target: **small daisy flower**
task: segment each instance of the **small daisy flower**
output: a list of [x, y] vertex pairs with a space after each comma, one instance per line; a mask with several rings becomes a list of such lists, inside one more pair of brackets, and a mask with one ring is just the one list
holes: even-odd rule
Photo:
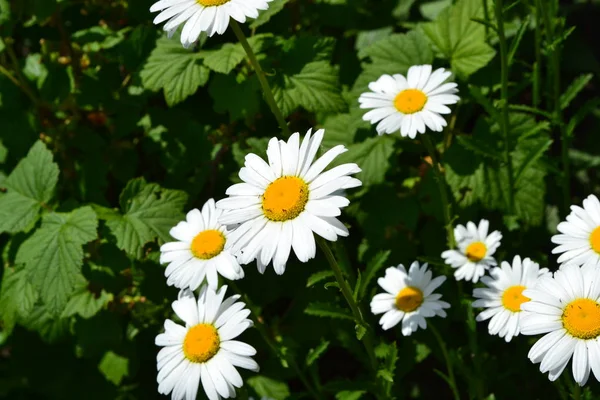
[[477, 316], [476, 321], [484, 321], [491, 318], [488, 328], [490, 334], [504, 337], [506, 342], [510, 342], [513, 337], [519, 335], [520, 329], [520, 319], [522, 318], [521, 305], [529, 301], [527, 297], [523, 295], [523, 291], [534, 286], [538, 278], [551, 275], [547, 268], [540, 269], [538, 264], [527, 258], [522, 261], [520, 256], [515, 256], [513, 260], [512, 265], [505, 261], [501, 263], [501, 268], [493, 268], [490, 272], [491, 277], [485, 276], [480, 280], [488, 287], [474, 289], [473, 295], [480, 300], [473, 301], [473, 307], [487, 308]]
[[313, 232], [330, 241], [336, 241], [338, 236], [348, 236], [348, 230], [336, 217], [342, 213], [340, 209], [349, 205], [349, 201], [343, 194], [342, 190], [361, 186], [361, 181], [348, 175], [362, 171], [356, 164], [342, 164], [324, 172], [325, 168], [339, 155], [348, 150], [342, 145], [333, 147], [315, 161], [325, 130], [319, 130], [312, 136], [310, 129], [300, 144], [299, 133], [294, 133], [287, 142], [273, 138], [269, 142], [267, 151], [268, 163], [255, 154], [248, 154], [245, 159], [245, 165], [238, 174], [243, 182], [229, 187], [225, 193], [230, 197], [217, 202], [217, 207], [226, 211], [219, 220], [224, 225], [240, 225], [230, 234], [230, 240], [234, 243], [232, 250], [236, 255], [239, 250], [238, 260], [244, 265], [256, 259], [259, 271], [263, 273], [272, 260], [276, 274], [283, 274], [292, 248], [300, 262], [305, 262], [315, 257], [316, 247]]
[[378, 279], [378, 285], [386, 291], [374, 296], [370, 304], [373, 315], [384, 314], [379, 322], [384, 330], [390, 329], [402, 321], [402, 332], [403, 336], [409, 336], [419, 328], [426, 329], [427, 325], [425, 318], [437, 316], [446, 317], [445, 308], [451, 307], [448, 303], [440, 300], [441, 294], [433, 293], [446, 279], [445, 275], [432, 279], [432, 273], [428, 268], [427, 262], [421, 268], [416, 260], [407, 272], [402, 264], [387, 268], [385, 272], [385, 277]]
[[170, 230], [170, 235], [179, 241], [166, 243], [161, 246], [160, 262], [169, 264], [165, 271], [168, 285], [183, 289], [188, 287], [192, 290], [196, 290], [205, 279], [212, 288], [216, 289], [218, 285], [218, 273], [229, 280], [236, 280], [244, 277], [244, 273], [236, 258], [229, 250], [228, 238], [230, 234], [223, 225], [218, 222], [223, 210], [216, 209], [214, 200], [210, 199], [204, 205], [201, 212], [197, 209], [191, 210], [186, 217], [186, 221], [182, 221]]
[[478, 227], [472, 222], [468, 222], [466, 226], [458, 224], [454, 231], [455, 237], [457, 242], [458, 250], [447, 250], [442, 253], [445, 263], [457, 269], [454, 274], [457, 280], [466, 280], [475, 283], [484, 275], [486, 270], [493, 266], [497, 265], [496, 260], [492, 257], [499, 246], [502, 236], [499, 231], [495, 231], [488, 235], [489, 222], [486, 220], [481, 220]]
[[379, 135], [385, 133], [390, 134], [400, 130], [402, 136], [414, 139], [418, 133], [425, 133], [427, 127], [433, 131], [441, 132], [448, 122], [439, 114], [448, 114], [452, 111], [446, 106], [459, 102], [459, 97], [454, 94], [458, 92], [456, 83], [443, 83], [452, 73], [441, 68], [436, 70], [432, 73], [432, 65], [420, 65], [410, 67], [406, 78], [402, 74], [388, 75], [382, 75], [377, 81], [369, 83], [369, 88], [372, 92], [363, 93], [359, 98], [360, 108], [367, 109], [373, 109], [363, 116], [364, 120], [374, 124], [378, 123], [376, 129]]
[[252, 325], [252, 321], [247, 318], [250, 313], [243, 302], [237, 302], [239, 295], [235, 295], [224, 300], [226, 286], [221, 287], [217, 292], [209, 287], [203, 286], [198, 300], [188, 291], [172, 304], [173, 310], [184, 323], [185, 327], [167, 319], [164, 324], [165, 332], [156, 337], [156, 345], [164, 347], [159, 351], [157, 358], [159, 393], [166, 395], [170, 393], [173, 400], [185, 399], [195, 400], [200, 382], [209, 400], [236, 397], [235, 389], [243, 386], [242, 378], [235, 367], [258, 371], [259, 367], [251, 357], [257, 353], [252, 346], [234, 339]]
[[552, 242], [559, 245], [553, 249], [552, 254], [562, 253], [558, 259], [558, 263], [570, 263], [578, 265], [593, 266], [600, 266], [600, 202], [595, 195], [590, 195], [583, 202], [583, 208], [575, 205], [571, 206], [571, 213], [567, 216], [566, 221], [558, 224], [557, 229], [562, 233], [552, 237]]
[[587, 381], [591, 370], [594, 374], [596, 380], [600, 380], [600, 268], [592, 267], [581, 267], [571, 264], [562, 266], [552, 277], [541, 277], [533, 289], [527, 289], [522, 294], [531, 300], [522, 304], [523, 316], [521, 320], [521, 333], [525, 335], [545, 335], [531, 347], [528, 357], [534, 363], [540, 363], [540, 371], [544, 373], [548, 372], [550, 381], [557, 380], [572, 357], [572, 370], [575, 381], [582, 387]]
[[154, 25], [167, 21], [163, 29], [172, 35], [181, 24], [185, 24], [181, 33], [181, 44], [187, 48], [197, 41], [201, 32], [206, 32], [209, 37], [216, 33], [223, 34], [228, 27], [230, 17], [241, 23], [245, 22], [247, 17], [258, 18], [258, 11], [268, 9], [268, 3], [273, 0], [159, 0], [151, 6], [150, 12], [161, 12], [154, 19]]

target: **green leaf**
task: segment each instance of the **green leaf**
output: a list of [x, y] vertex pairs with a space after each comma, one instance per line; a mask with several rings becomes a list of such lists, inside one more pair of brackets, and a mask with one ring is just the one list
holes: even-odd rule
[[59, 170], [57, 165], [53, 163], [52, 154], [40, 140], [33, 145], [25, 158], [21, 160], [13, 171], [3, 183], [6, 193], [0, 194], [0, 232], [16, 233], [24, 230], [32, 225], [37, 220], [39, 212], [52, 198], [58, 179]]
[[319, 271], [310, 275], [308, 279], [307, 280], [306, 287], [310, 287], [323, 280], [331, 277], [335, 275], [334, 274], [332, 270], [322, 270], [324, 271]]
[[17, 267], [5, 269], [0, 292], [0, 315], [3, 321], [5, 330], [11, 331], [14, 326], [16, 321], [20, 318], [27, 318], [38, 298], [38, 293], [31, 283], [25, 270], [21, 265]]
[[378, 253], [368, 262], [365, 270], [362, 276], [362, 283], [359, 290], [358, 294], [358, 298], [361, 299], [365, 296], [367, 288], [370, 283], [375, 277], [381, 268], [387, 265], [387, 261], [391, 252], [390, 250], [386, 250]]
[[162, 37], [157, 40], [157, 45], [150, 55], [140, 74], [143, 86], [147, 89], [154, 91], [163, 90], [167, 105], [172, 106], [183, 101], [188, 97], [196, 92], [197, 88], [206, 84], [209, 77], [210, 70], [199, 63], [203, 53], [196, 53], [190, 50], [183, 48], [176, 38], [170, 39]]
[[66, 318], [55, 318], [55, 316], [47, 311], [46, 306], [38, 304], [25, 320], [20, 321], [24, 327], [30, 330], [38, 332], [43, 340], [49, 343], [53, 343], [64, 337], [68, 333], [70, 324], [70, 319]]
[[441, 12], [452, 5], [452, 0], [438, 0], [436, 1], [428, 2], [420, 5], [419, 10], [423, 17], [432, 21], [436, 19]]
[[60, 317], [65, 318], [77, 315], [87, 319], [92, 317], [100, 311], [108, 302], [113, 296], [102, 289], [99, 293], [93, 293], [88, 290], [88, 283], [84, 280], [82, 280], [82, 284], [74, 291]]
[[282, 10], [289, 1], [290, 0], [275, 0], [270, 2], [267, 10], [261, 11], [258, 17], [253, 21], [249, 25], [250, 29], [255, 29], [259, 27], [268, 22], [271, 18]]
[[309, 304], [307, 308], [304, 311], [306, 314], [319, 317], [325, 317], [337, 319], [341, 319], [354, 320], [353, 316], [346, 310], [334, 304], [318, 302], [314, 302]]
[[52, 315], [57, 315], [62, 312], [76, 284], [80, 283], [82, 278], [81, 269], [83, 262], [83, 245], [97, 238], [97, 220], [96, 215], [91, 207], [87, 206], [75, 210], [69, 213], [51, 213], [44, 216], [41, 227], [21, 245], [17, 253], [16, 260], [18, 264], [24, 263], [28, 274], [32, 282], [40, 292], [41, 298], [45, 305], [48, 313]]
[[118, 31], [114, 31], [105, 25], [106, 26], [94, 26], [76, 32], [72, 35], [73, 41], [78, 43], [82, 48], [85, 53], [92, 53], [110, 49], [116, 46], [125, 40], [127, 35], [132, 29], [132, 27], [127, 27]]
[[117, 354], [112, 351], [107, 351], [104, 355], [99, 363], [98, 368], [108, 381], [112, 382], [115, 385], [119, 386], [124, 377], [126, 377], [129, 373], [129, 361], [128, 359]]
[[389, 158], [394, 152], [394, 137], [387, 135], [373, 137], [367, 138], [364, 142], [358, 143], [348, 146], [348, 151], [336, 159], [335, 164], [341, 164], [351, 162], [356, 163], [363, 170], [355, 176], [361, 180], [364, 186], [369, 186], [380, 183], [385, 182], [385, 175], [390, 166]]
[[453, 71], [464, 79], [489, 63], [495, 55], [496, 51], [485, 42], [485, 26], [471, 20], [473, 18], [484, 18], [483, 2], [479, 0], [460, 0], [452, 6], [443, 10], [437, 17], [434, 22], [425, 23], [421, 25], [424, 32], [442, 55], [449, 60]]
[[583, 74], [576, 78], [567, 89], [560, 97], [560, 108], [563, 109], [567, 108], [573, 99], [578, 95], [580, 91], [584, 89], [585, 87], [593, 77], [593, 74]]
[[177, 190], [164, 189], [156, 184], [148, 184], [142, 177], [130, 181], [121, 194], [120, 200], [122, 214], [112, 219], [107, 220], [107, 225], [115, 236], [117, 240], [117, 247], [140, 259], [143, 253], [143, 245], [158, 238], [163, 241], [172, 240], [168, 231], [183, 218], [183, 207], [187, 201], [187, 194]]
[[[224, 74], [229, 74], [233, 69], [239, 65], [246, 56], [245, 50], [240, 43], [226, 43], [218, 50], [207, 53], [204, 57], [204, 65], [214, 71]], [[260, 53], [265, 38], [271, 38], [272, 34], [260, 34], [252, 37], [248, 39], [248, 42], [255, 53]]]
[[322, 340], [320, 344], [315, 348], [314, 349], [310, 349], [307, 355], [306, 360], [306, 365], [308, 366], [312, 365], [315, 361], [317, 361], [320, 356], [326, 351], [329, 346], [330, 342], [328, 341]]
[[[261, 91], [259, 83], [256, 77], [252, 76], [239, 83], [233, 75], [222, 75], [220, 74], [212, 78], [208, 88], [209, 95], [214, 99], [213, 106], [216, 113], [223, 113], [227, 112], [231, 121], [247, 118], [247, 119], [252, 120], [260, 110], [261, 102]], [[233, 97], [231, 93], [237, 94]]]
[[357, 36], [356, 41], [355, 47], [358, 52], [358, 57], [362, 59], [369, 56], [369, 52], [372, 46], [378, 42], [384, 40], [388, 39], [393, 32], [393, 27], [389, 26], [373, 30], [359, 32]]
[[266, 397], [275, 400], [284, 400], [290, 396], [290, 391], [288, 385], [284, 382], [280, 381], [264, 376], [259, 375], [248, 378], [246, 381], [251, 388], [255, 391], [257, 395]]
[[336, 400], [359, 400], [366, 392], [367, 391], [359, 390], [354, 390], [350, 391], [346, 390], [345, 391], [341, 391], [336, 394], [335, 396]]
[[324, 149], [328, 149], [340, 144], [345, 145], [346, 147], [350, 146], [354, 143], [354, 139], [359, 130], [364, 130], [370, 134], [371, 134], [371, 126], [369, 122], [361, 119], [365, 112], [366, 111], [358, 108], [353, 108], [348, 114], [339, 114], [328, 117], [324, 122], [323, 127], [326, 133], [323, 139], [322, 145]]

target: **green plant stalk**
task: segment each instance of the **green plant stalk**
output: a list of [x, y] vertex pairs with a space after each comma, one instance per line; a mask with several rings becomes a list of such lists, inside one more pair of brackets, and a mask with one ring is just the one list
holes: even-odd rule
[[30, 100], [33, 104], [37, 106], [41, 103], [39, 99], [35, 96], [33, 92], [29, 87], [23, 76], [20, 74], [18, 62], [14, 54], [7, 43], [7, 52], [9, 55], [17, 72], [16, 74], [18, 79], [13, 76], [10, 71], [1, 65], [0, 66], [0, 74], [4, 75], [24, 93]]
[[444, 341], [439, 333], [433, 324], [429, 322], [428, 327], [432, 332], [436, 339], [441, 350], [446, 363], [446, 367], [448, 375], [449, 385], [451, 389], [455, 400], [460, 400], [460, 395], [456, 383], [455, 376], [452, 364]]
[[234, 20], [230, 18], [230, 24], [232, 29], [245, 51], [256, 73], [258, 79], [263, 91], [265, 99], [277, 121], [285, 136], [290, 137], [291, 133], [283, 115], [278, 107], [274, 97], [273, 92], [259, 63], [247, 39], [238, 23]]
[[317, 236], [317, 241], [333, 271], [340, 288], [345, 299], [348, 304], [357, 323], [367, 328], [367, 331], [361, 340], [364, 346], [373, 369], [376, 370], [377, 366], [377, 361], [375, 355], [373, 343], [369, 326], [364, 319], [363, 314], [358, 304], [354, 298], [352, 290], [347, 282], [344, 278], [341, 270], [329, 246], [325, 240]]
[[535, 3], [533, 8], [535, 13], [535, 61], [533, 75], [534, 80], [533, 83], [533, 106], [537, 108], [539, 106], [541, 97], [540, 91], [541, 89], [541, 75], [542, 55], [541, 51], [542, 33], [541, 26], [542, 20], [541, 11], [539, 7], [539, 1], [535, 0]]
[[310, 393], [313, 398], [322, 399], [323, 397], [310, 383], [306, 376], [298, 365], [294, 357], [280, 350], [279, 346], [277, 344], [271, 337], [266, 327], [265, 323], [259, 320], [257, 309], [258, 309], [253, 303], [249, 296], [241, 291], [235, 282], [231, 281], [228, 284], [234, 289], [234, 291], [241, 295], [245, 303], [251, 311], [254, 325], [265, 342], [277, 358], [278, 357], [283, 358], [291, 367], [295, 372], [303, 384]]
[[455, 245], [454, 230], [452, 224], [452, 219], [451, 204], [449, 200], [447, 185], [444, 176], [441, 171], [441, 167], [436, 152], [435, 145], [427, 133], [422, 135], [423, 143], [432, 160], [434, 173], [440, 194], [440, 198], [442, 202], [443, 211], [448, 247], [453, 249]]
[[508, 55], [507, 42], [505, 34], [503, 16], [503, 0], [496, 0], [496, 22], [500, 47], [501, 61], [501, 126], [504, 138], [504, 160], [506, 165], [509, 183], [508, 204], [509, 213], [513, 215], [515, 210], [514, 191], [514, 180], [510, 141], [509, 130], [509, 117], [508, 86], [509, 76]]

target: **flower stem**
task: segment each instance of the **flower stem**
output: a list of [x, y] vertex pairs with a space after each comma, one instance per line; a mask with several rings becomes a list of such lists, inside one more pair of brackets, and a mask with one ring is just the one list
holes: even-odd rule
[[445, 343], [437, 330], [433, 324], [429, 323], [428, 326], [432, 332], [436, 339], [439, 345], [445, 360], [448, 377], [447, 382], [451, 389], [455, 400], [460, 400], [460, 395], [457, 388], [454, 372], [452, 365]]
[[[363, 314], [358, 303], [356, 302], [351, 289], [348, 283], [344, 278], [339, 265], [329, 246], [325, 240], [317, 236], [317, 241], [333, 271], [343, 295], [351, 310], [357, 324], [361, 325], [367, 329], [369, 326], [364, 319]], [[373, 369], [376, 369], [377, 363], [374, 350], [373, 342], [369, 328], [361, 340], [364, 346]]]
[[423, 134], [422, 139], [423, 143], [427, 150], [432, 160], [434, 173], [440, 194], [440, 198], [442, 202], [443, 212], [446, 232], [447, 234], [447, 241], [449, 248], [453, 248], [455, 245], [454, 233], [452, 223], [452, 217], [451, 204], [449, 200], [446, 181], [442, 173], [441, 168], [436, 152], [435, 146], [428, 134]]
[[255, 71], [263, 91], [265, 99], [269, 106], [277, 121], [285, 136], [290, 137], [291, 133], [281, 111], [278, 107], [274, 97], [273, 92], [259, 63], [247, 39], [238, 23], [232, 18], [230, 22], [232, 29], [245, 51]]
[[514, 196], [514, 180], [510, 141], [509, 130], [509, 117], [508, 86], [509, 76], [508, 53], [507, 42], [505, 34], [503, 16], [503, 0], [495, 0], [496, 10], [495, 9], [496, 18], [496, 23], [499, 42], [500, 46], [501, 64], [501, 119], [500, 123], [504, 138], [504, 161], [506, 165], [509, 185], [508, 198], [508, 208], [510, 215], [514, 214], [515, 207]]

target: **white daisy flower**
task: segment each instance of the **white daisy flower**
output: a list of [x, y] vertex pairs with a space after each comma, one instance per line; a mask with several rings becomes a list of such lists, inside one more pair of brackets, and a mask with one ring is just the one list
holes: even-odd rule
[[255, 154], [248, 154], [245, 159], [245, 165], [238, 174], [243, 182], [229, 187], [226, 192], [230, 197], [217, 202], [217, 207], [227, 211], [219, 219], [223, 225], [240, 225], [229, 237], [233, 244], [232, 252], [242, 251], [238, 258], [241, 264], [247, 264], [256, 258], [259, 270], [262, 274], [272, 259], [276, 274], [283, 274], [292, 248], [301, 263], [315, 257], [316, 247], [313, 232], [330, 241], [336, 241], [338, 236], [348, 236], [348, 230], [336, 217], [341, 214], [340, 209], [349, 205], [349, 201], [340, 190], [361, 186], [361, 180], [348, 176], [362, 171], [356, 164], [342, 164], [324, 172], [325, 168], [339, 155], [348, 150], [342, 145], [335, 146], [315, 161], [325, 130], [319, 130], [313, 136], [310, 129], [301, 143], [299, 133], [294, 133], [287, 142], [273, 138], [269, 142], [267, 151], [268, 163]]
[[489, 267], [498, 265], [496, 261], [492, 256], [499, 246], [502, 235], [499, 231], [495, 231], [488, 235], [489, 223], [487, 220], [481, 220], [478, 227], [472, 222], [468, 222], [466, 227], [460, 224], [455, 228], [454, 233], [458, 248], [458, 250], [447, 250], [442, 253], [445, 263], [457, 269], [454, 274], [457, 280], [466, 280], [476, 283]]
[[387, 268], [385, 272], [385, 277], [377, 279], [378, 285], [386, 291], [374, 296], [370, 304], [372, 313], [376, 315], [384, 313], [379, 322], [384, 330], [390, 329], [402, 321], [402, 334], [407, 337], [420, 328], [425, 329], [427, 325], [425, 318], [436, 316], [446, 317], [445, 308], [449, 308], [450, 304], [441, 300], [441, 294], [433, 293], [446, 279], [445, 275], [432, 279], [432, 273], [428, 268], [427, 262], [421, 268], [416, 260], [407, 272], [402, 264]]
[[493, 268], [490, 272], [491, 277], [485, 276], [480, 280], [488, 287], [474, 289], [473, 296], [479, 299], [471, 304], [475, 307], [487, 308], [476, 317], [476, 321], [483, 321], [492, 318], [488, 326], [489, 334], [503, 336], [506, 342], [510, 342], [512, 338], [520, 334], [520, 321], [522, 317], [521, 305], [529, 301], [527, 297], [523, 295], [523, 291], [534, 286], [538, 278], [551, 275], [547, 268], [540, 269], [538, 264], [527, 258], [522, 261], [520, 256], [515, 256], [513, 260], [512, 265], [505, 261], [501, 263], [501, 268]]
[[553, 249], [552, 254], [562, 253], [558, 259], [558, 263], [570, 263], [578, 265], [591, 266], [600, 266], [600, 202], [595, 195], [590, 195], [583, 202], [583, 208], [575, 205], [571, 206], [571, 213], [567, 216], [566, 221], [558, 224], [557, 229], [562, 233], [552, 237], [552, 242], [559, 245]]
[[221, 209], [216, 209], [214, 200], [210, 199], [204, 205], [201, 211], [194, 209], [187, 214], [186, 221], [180, 222], [170, 230], [170, 235], [178, 241], [166, 243], [161, 246], [160, 262], [169, 264], [165, 270], [168, 285], [183, 289], [188, 287], [192, 290], [197, 289], [205, 279], [214, 290], [218, 287], [218, 273], [229, 280], [236, 280], [244, 277], [244, 272], [236, 258], [230, 251], [230, 244], [228, 240], [230, 233], [218, 220], [222, 213]]
[[600, 268], [592, 267], [581, 267], [572, 264], [562, 266], [552, 277], [542, 277], [533, 289], [527, 289], [522, 294], [531, 300], [522, 305], [521, 333], [525, 335], [545, 335], [534, 344], [527, 357], [534, 363], [540, 363], [540, 371], [544, 373], [549, 372], [549, 378], [552, 382], [560, 376], [572, 357], [572, 367], [573, 377], [579, 385], [584, 386], [592, 370], [596, 379], [600, 381]]
[[425, 134], [426, 126], [433, 131], [441, 132], [448, 122], [439, 114], [448, 114], [452, 111], [446, 106], [457, 102], [461, 99], [454, 93], [458, 92], [456, 83], [443, 83], [452, 73], [441, 68], [436, 70], [432, 73], [432, 65], [411, 66], [406, 77], [400, 74], [390, 75], [382, 75], [377, 81], [369, 83], [369, 88], [372, 92], [363, 93], [359, 98], [360, 108], [373, 109], [364, 115], [363, 119], [373, 124], [378, 123], [376, 129], [379, 135], [385, 133], [390, 134], [400, 130], [402, 136], [413, 138], [417, 137], [417, 132]]
[[268, 3], [273, 0], [159, 0], [151, 6], [150, 12], [161, 12], [154, 19], [154, 25], [167, 21], [163, 29], [171, 35], [175, 32], [178, 26], [185, 23], [181, 35], [181, 42], [184, 47], [188, 47], [197, 41], [201, 32], [206, 32], [209, 37], [216, 33], [223, 34], [228, 27], [230, 18], [242, 23], [246, 21], [246, 17], [257, 18], [260, 10], [268, 10]]
[[224, 300], [226, 286], [221, 287], [218, 292], [204, 285], [197, 301], [190, 291], [172, 303], [172, 307], [179, 318], [185, 323], [185, 327], [167, 319], [164, 324], [165, 332], [156, 336], [155, 344], [162, 347], [157, 356], [158, 381], [158, 392], [166, 395], [170, 393], [173, 400], [185, 399], [195, 400], [200, 382], [209, 400], [236, 397], [235, 388], [243, 387], [243, 381], [235, 366], [257, 372], [260, 368], [252, 358], [257, 352], [252, 346], [234, 339], [252, 325], [252, 321], [247, 318], [250, 313], [243, 302], [237, 302], [239, 295], [232, 296]]

